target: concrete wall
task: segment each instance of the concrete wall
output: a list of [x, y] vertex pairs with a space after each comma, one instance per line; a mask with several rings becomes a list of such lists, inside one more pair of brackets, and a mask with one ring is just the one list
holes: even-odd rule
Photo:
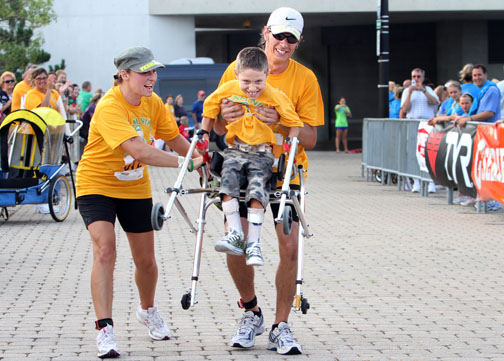
[[113, 63], [114, 56], [124, 49], [131, 46], [145, 46], [151, 48], [156, 57], [162, 62], [167, 63], [175, 59], [183, 57], [195, 57], [194, 16], [155, 16], [149, 15], [148, 6], [148, 0], [109, 0], [105, 1], [95, 0], [78, 1], [54, 0], [54, 8], [58, 17], [56, 22], [42, 29], [42, 33], [45, 40], [44, 49], [51, 54], [51, 60], [44, 66], [58, 64], [65, 58], [67, 72], [71, 81], [80, 84], [86, 80], [92, 81], [93, 89], [100, 88], [107, 90], [112, 84], [112, 77], [116, 70]]
[[487, 21], [461, 21], [441, 22], [436, 24], [437, 34], [436, 39], [438, 84], [451, 79], [458, 80], [458, 72], [465, 63], [483, 64], [487, 67], [489, 75], [489, 79], [496, 78], [503, 80], [504, 78], [503, 64], [489, 64], [488, 57], [488, 44]]
[[[149, 0], [149, 10], [151, 14], [190, 14], [194, 15], [203, 14], [249, 14], [268, 13], [281, 6], [287, 6], [295, 8], [302, 13], [313, 13], [336, 12], [344, 13], [367, 12], [376, 12], [377, 0], [348, 1], [344, 0], [320, 0], [316, 1], [296, 0], [291, 0], [287, 2], [280, 0], [257, 0], [253, 2], [234, 1], [224, 0], [220, 1], [210, 0], [187, 0], [183, 1], [165, 0]], [[456, 1], [422, 0], [411, 1], [397, 0], [389, 0], [389, 8], [391, 12], [411, 11], [415, 12], [436, 11], [469, 11], [502, 10], [502, 0], [460, 0]]]

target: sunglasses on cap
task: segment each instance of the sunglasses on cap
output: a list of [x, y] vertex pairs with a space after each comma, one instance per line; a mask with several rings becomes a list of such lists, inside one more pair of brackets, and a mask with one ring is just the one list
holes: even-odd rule
[[272, 32], [273, 37], [278, 40], [281, 41], [285, 39], [287, 39], [287, 42], [290, 44], [294, 44], [298, 42], [297, 38], [295, 36], [291, 35], [286, 35], [285, 33], [273, 34]]

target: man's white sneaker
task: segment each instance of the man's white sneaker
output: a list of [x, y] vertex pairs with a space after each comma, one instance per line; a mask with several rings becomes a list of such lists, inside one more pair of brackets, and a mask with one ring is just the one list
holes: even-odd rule
[[120, 356], [118, 346], [117, 348], [115, 336], [113, 330], [113, 326], [108, 325], [100, 330], [96, 338], [96, 342], [98, 350], [97, 356], [102, 359], [107, 358], [116, 358]]
[[290, 328], [288, 324], [284, 322], [280, 322], [277, 328], [269, 332], [269, 340], [268, 349], [277, 351], [277, 353], [285, 355], [288, 354], [288, 355], [301, 354], [302, 352], [301, 346], [296, 342], [292, 335]]
[[251, 311], [246, 311], [243, 315], [238, 329], [233, 337], [231, 342], [231, 346], [234, 347], [249, 348], [254, 346], [255, 342], [255, 336], [262, 334], [265, 330], [264, 321], [263, 315], [257, 316]]
[[160, 315], [156, 306], [151, 307], [144, 311], [139, 304], [136, 313], [136, 317], [139, 322], [147, 326], [149, 330], [149, 336], [154, 340], [167, 340], [171, 338], [171, 333], [169, 329]]

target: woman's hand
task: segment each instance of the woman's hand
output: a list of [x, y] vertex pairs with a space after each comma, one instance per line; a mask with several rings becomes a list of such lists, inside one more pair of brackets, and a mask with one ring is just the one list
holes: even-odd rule
[[[203, 158], [202, 156], [198, 156], [200, 157], [192, 158], [193, 164], [193, 169], [199, 169], [203, 164], [204, 163]], [[190, 164], [189, 167], [190, 169]]]
[[221, 103], [220, 109], [220, 113], [223, 119], [227, 122], [233, 122], [238, 120], [241, 119], [245, 111], [241, 105], [230, 101], [227, 99], [223, 99]]

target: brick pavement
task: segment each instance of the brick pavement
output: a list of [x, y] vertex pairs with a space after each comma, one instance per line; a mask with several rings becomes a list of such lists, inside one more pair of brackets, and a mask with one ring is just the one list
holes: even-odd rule
[[[307, 315], [293, 313], [290, 320], [295, 335], [303, 346], [304, 355], [288, 358], [318, 360], [504, 360], [504, 245], [502, 241], [503, 214], [477, 214], [474, 209], [447, 205], [444, 192], [425, 198], [373, 182], [366, 182], [360, 175], [360, 155], [328, 152], [310, 152], [312, 170], [308, 187], [307, 216], [315, 236], [306, 243], [305, 278], [304, 292], [312, 306]], [[55, 223], [49, 215], [35, 214], [33, 205], [11, 208], [11, 220], [0, 225], [0, 360], [96, 360], [94, 316], [89, 289], [89, 280], [92, 258], [90, 241], [78, 213], [74, 210], [64, 223]], [[208, 213], [197, 306], [187, 312], [180, 307], [180, 298], [190, 285], [194, 237], [177, 212], [156, 235], [159, 278], [157, 293], [158, 306], [175, 335], [171, 341], [153, 342], [148, 338], [146, 330], [134, 318], [137, 296], [133, 273], [133, 265], [124, 233], [118, 232], [118, 257], [115, 276], [114, 320], [122, 360], [278, 360], [286, 358], [266, 350], [267, 334], [257, 338], [256, 347], [251, 350], [235, 350], [227, 346], [241, 312], [235, 305], [237, 296], [224, 264], [224, 256], [213, 251], [213, 242], [222, 234], [221, 215], [212, 208]], [[270, 220], [263, 229], [265, 266], [257, 270], [257, 292], [269, 330], [274, 310], [274, 269], [279, 257]], [[176, 173], [172, 170], [152, 169], [154, 200], [166, 202], [167, 198], [160, 190], [173, 183]], [[196, 217], [199, 196], [189, 195], [181, 199], [192, 218]], [[196, 186], [196, 177], [189, 175], [187, 186]]]

